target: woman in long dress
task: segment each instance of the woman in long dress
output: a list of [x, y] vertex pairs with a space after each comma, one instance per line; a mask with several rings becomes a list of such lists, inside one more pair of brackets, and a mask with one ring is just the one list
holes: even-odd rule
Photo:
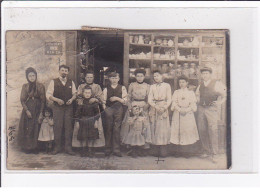
[[172, 103], [171, 110], [174, 111], [172, 121], [172, 126], [171, 124], [172, 129], [170, 142], [173, 144], [178, 146], [178, 148], [179, 152], [183, 152], [182, 153], [180, 153], [185, 155], [189, 152], [189, 148], [195, 144], [199, 139], [199, 137], [196, 123], [194, 115], [194, 113], [197, 110], [196, 99], [195, 93], [187, 88], [188, 83], [188, 79], [186, 76], [182, 76], [178, 78], [178, 83], [180, 87], [180, 89], [176, 90], [173, 95], [172, 99]]
[[[77, 103], [78, 105], [82, 105], [83, 99], [83, 95], [82, 97], [83, 90], [87, 85], [91, 88], [92, 92], [92, 97], [89, 102], [92, 104], [93, 103], [98, 103], [101, 105], [103, 102], [103, 94], [100, 85], [94, 83], [94, 73], [91, 71], [87, 71], [85, 75], [85, 77], [86, 83], [80, 84], [78, 88], [77, 94], [78, 100], [77, 98]], [[105, 146], [105, 142], [103, 126], [101, 117], [98, 118], [97, 122], [99, 134], [99, 139], [93, 140], [89, 140], [88, 143], [88, 147], [101, 147]], [[77, 122], [75, 122], [73, 135], [72, 140], [72, 147], [81, 147], [86, 146], [86, 142], [82, 142], [77, 139], [79, 128], [79, 123]]]
[[21, 117], [20, 119], [18, 135], [18, 140], [19, 144], [23, 151], [27, 153], [38, 153], [37, 147], [39, 132], [39, 126], [42, 121], [43, 117], [43, 111], [45, 104], [45, 88], [43, 84], [37, 82], [37, 73], [35, 69], [31, 67], [26, 69], [26, 78], [28, 83], [24, 84], [21, 91], [20, 100], [23, 108]]
[[150, 89], [148, 97], [148, 103], [149, 103], [151, 107], [149, 113], [151, 125], [151, 130], [152, 144], [158, 146], [159, 148], [159, 155], [163, 157], [166, 155], [166, 149], [165, 145], [166, 145], [170, 143], [170, 139], [171, 131], [169, 117], [168, 109], [171, 103], [171, 88], [169, 84], [164, 82], [163, 83], [163, 78], [161, 72], [157, 70], [153, 72], [154, 81], [157, 82], [151, 86]]
[[[148, 97], [150, 86], [150, 85], [144, 82], [145, 77], [146, 73], [144, 69], [135, 69], [137, 70], [133, 73], [135, 74], [136, 82], [132, 82], [129, 86], [128, 91], [128, 110], [126, 113], [122, 123], [121, 131], [120, 135], [121, 137], [121, 141], [126, 138], [126, 137], [129, 133], [130, 129], [130, 125], [128, 121], [129, 118], [131, 113], [132, 107], [137, 106], [139, 107], [148, 124], [149, 123], [148, 108], [149, 110]], [[144, 150], [142, 153], [140, 152], [137, 154], [142, 155], [146, 155], [146, 154], [145, 150], [149, 149], [151, 142], [151, 132], [149, 124], [145, 132], [145, 141]]]

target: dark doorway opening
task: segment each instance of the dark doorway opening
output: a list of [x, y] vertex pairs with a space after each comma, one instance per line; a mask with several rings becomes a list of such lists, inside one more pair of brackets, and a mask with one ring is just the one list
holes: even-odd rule
[[110, 72], [118, 72], [120, 76], [120, 80], [119, 83], [123, 85], [123, 67], [124, 45], [124, 40], [123, 35], [115, 34], [89, 34], [88, 37], [89, 45], [92, 50], [93, 48], [93, 64], [95, 76], [95, 78], [94, 82], [98, 84], [103, 88], [108, 84], [108, 79], [107, 74]]

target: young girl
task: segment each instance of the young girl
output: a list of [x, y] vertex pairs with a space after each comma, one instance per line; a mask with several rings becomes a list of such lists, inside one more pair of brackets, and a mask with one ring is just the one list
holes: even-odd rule
[[[92, 71], [88, 71], [86, 72], [85, 73], [85, 83], [83, 83], [78, 86], [77, 95], [77, 103], [78, 105], [82, 104], [83, 97], [82, 94], [85, 87], [85, 86], [89, 86], [91, 88], [92, 92], [92, 96], [90, 100], [90, 103], [94, 103], [95, 102], [99, 104], [99, 110], [102, 112], [101, 106], [103, 102], [103, 94], [100, 85], [94, 83], [94, 72]], [[102, 122], [103, 122], [101, 117], [100, 115], [98, 122], [97, 121], [99, 133], [99, 139], [93, 141], [89, 141], [88, 144], [89, 147], [99, 148], [105, 146], [105, 142], [104, 131]], [[86, 142], [85, 141], [82, 145], [82, 142], [78, 141], [77, 137], [79, 128], [79, 123], [77, 122], [75, 122], [73, 134], [72, 143], [72, 147], [79, 148], [83, 147], [81, 146], [85, 146]]]
[[98, 121], [100, 112], [99, 113], [98, 103], [90, 103], [90, 100], [92, 96], [92, 92], [91, 87], [87, 86], [85, 86], [82, 93], [83, 97], [83, 101], [81, 105], [78, 105], [75, 115], [77, 119], [76, 123], [77, 122], [79, 122], [79, 130], [77, 136], [77, 138], [82, 144], [85, 143], [85, 145], [82, 145], [82, 151], [81, 155], [82, 157], [87, 156], [93, 157], [94, 155], [94, 151], [90, 148], [94, 146], [87, 146], [90, 144], [95, 142], [95, 140], [99, 139], [99, 133], [98, 129], [97, 122]]
[[45, 107], [44, 112], [44, 118], [42, 123], [41, 126], [38, 139], [40, 141], [45, 142], [46, 149], [46, 153], [48, 153], [52, 151], [52, 146], [54, 138], [53, 125], [53, 118], [52, 109], [48, 107]]
[[148, 129], [148, 121], [142, 116], [141, 112], [141, 108], [137, 106], [133, 106], [131, 110], [132, 110], [132, 114], [128, 119], [128, 121], [127, 121], [130, 127], [129, 133], [128, 133], [122, 141], [124, 144], [131, 145], [132, 147], [132, 151], [131, 153], [132, 157], [137, 157], [137, 155], [142, 156], [142, 146], [144, 146], [146, 142], [146, 136], [145, 138], [147, 127]]
[[159, 147], [159, 155], [163, 157], [166, 155], [165, 145], [169, 144], [170, 142], [170, 131], [171, 133], [168, 109], [171, 103], [171, 88], [169, 84], [164, 82], [163, 83], [163, 78], [161, 72], [157, 70], [153, 72], [153, 75], [155, 83], [155, 84], [152, 85], [148, 96], [148, 103], [149, 103], [151, 107], [149, 113], [151, 125], [152, 139], [152, 144], [153, 144]]
[[182, 152], [182, 154], [189, 152], [189, 147], [191, 147], [187, 145], [191, 145], [191, 146], [199, 140], [199, 137], [195, 119], [194, 114], [197, 110], [195, 93], [187, 88], [188, 82], [188, 78], [184, 76], [178, 77], [178, 81], [180, 88], [174, 92], [172, 99], [172, 103], [171, 110], [174, 111], [172, 121], [172, 129], [170, 142], [174, 144], [179, 146], [179, 152]]

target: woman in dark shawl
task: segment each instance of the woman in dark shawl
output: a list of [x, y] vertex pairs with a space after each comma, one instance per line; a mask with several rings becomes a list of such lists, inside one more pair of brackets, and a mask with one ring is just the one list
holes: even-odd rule
[[24, 84], [22, 88], [20, 99], [23, 108], [19, 126], [18, 138], [19, 144], [23, 151], [27, 153], [37, 153], [37, 143], [39, 132], [39, 126], [42, 121], [43, 117], [42, 113], [45, 105], [45, 88], [43, 84], [37, 82], [37, 73], [35, 69], [31, 67], [26, 69], [26, 76], [28, 83]]

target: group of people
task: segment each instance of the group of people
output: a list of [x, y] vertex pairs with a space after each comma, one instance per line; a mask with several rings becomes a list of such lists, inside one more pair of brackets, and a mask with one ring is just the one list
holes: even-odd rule
[[[62, 64], [59, 68], [59, 77], [51, 81], [46, 92], [43, 85], [37, 82], [37, 72], [31, 67], [26, 70], [26, 76], [28, 83], [23, 85], [21, 96], [21, 101], [23, 109], [19, 127], [19, 142], [24, 151], [37, 153], [37, 141], [46, 141], [46, 149], [50, 150], [54, 141], [54, 147], [50, 154], [58, 154], [62, 149], [62, 137], [64, 128], [65, 152], [71, 155], [75, 155], [71, 147], [81, 147], [81, 157], [95, 155], [93, 147], [104, 147], [105, 156], [115, 155], [122, 158], [121, 148], [123, 144], [131, 151], [127, 152], [133, 157], [146, 155], [151, 146], [157, 148], [159, 156], [165, 156], [166, 145], [171, 144], [182, 146], [193, 145], [200, 141], [202, 150], [201, 157], [212, 156], [213, 160], [218, 153], [218, 107], [226, 101], [226, 88], [221, 82], [212, 79], [212, 69], [208, 67], [201, 68], [202, 81], [195, 91], [188, 89], [189, 79], [183, 75], [178, 77], [179, 88], [172, 95], [171, 86], [163, 81], [162, 73], [158, 70], [153, 71], [154, 84], [150, 85], [144, 82], [146, 71], [142, 69], [136, 69], [135, 74], [136, 81], [130, 84], [127, 91], [126, 87], [119, 84], [120, 77], [118, 73], [112, 72], [108, 75], [110, 83], [103, 91], [99, 85], [94, 83], [94, 73], [90, 71], [86, 72], [85, 83], [80, 85], [77, 90], [73, 81], [68, 77], [69, 67]], [[53, 102], [50, 107], [46, 106], [46, 99]], [[169, 111], [173, 111], [172, 119], [169, 118]], [[197, 110], [197, 123], [194, 115]], [[75, 111], [73, 104], [74, 100], [76, 105]], [[123, 111], [126, 106], [128, 111]]]

